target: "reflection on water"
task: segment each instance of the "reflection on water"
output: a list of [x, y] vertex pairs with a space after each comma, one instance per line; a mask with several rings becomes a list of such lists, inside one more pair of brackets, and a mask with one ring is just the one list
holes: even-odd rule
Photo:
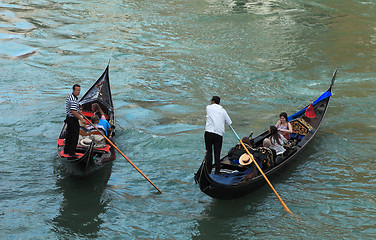
[[[251, 206], [246, 204], [238, 204], [239, 201], [219, 201], [215, 200], [209, 204], [203, 212], [198, 220], [193, 233], [192, 239], [226, 239], [225, 236], [229, 239], [238, 234], [234, 231], [237, 229], [234, 225], [239, 223], [234, 218], [243, 217], [247, 215], [252, 219], [252, 210], [250, 210]], [[251, 203], [252, 207], [257, 204]]]
[[87, 179], [79, 179], [66, 176], [58, 178], [56, 184], [62, 193], [64, 198], [60, 207], [59, 214], [52, 220], [53, 226], [53, 230], [61, 236], [69, 237], [76, 236], [82, 236], [92, 238], [96, 238], [101, 225], [103, 221], [100, 214], [105, 214], [108, 201], [103, 199], [103, 193], [111, 174], [112, 162], [101, 171]]
[[[259, 213], [266, 210], [265, 199], [268, 195], [272, 205], [277, 205], [277, 209], [279, 204], [277, 199], [272, 196], [269, 187], [264, 187], [245, 197], [229, 201], [217, 200], [212, 200], [201, 214], [192, 232], [192, 239], [253, 239], [251, 238], [258, 235], [261, 237], [264, 231], [254, 228], [262, 224], [262, 220]], [[286, 214], [285, 214], [286, 218], [292, 218]], [[271, 236], [267, 234], [263, 236]], [[277, 211], [279, 215], [281, 212]]]

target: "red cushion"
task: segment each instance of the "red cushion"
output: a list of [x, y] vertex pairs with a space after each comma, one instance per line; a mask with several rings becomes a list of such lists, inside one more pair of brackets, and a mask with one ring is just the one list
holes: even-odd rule
[[58, 145], [60, 146], [64, 146], [65, 144], [64, 139], [58, 139]]
[[[87, 112], [83, 111], [82, 114], [88, 118], [91, 118], [92, 117], [94, 113], [92, 112]], [[108, 118], [108, 116], [106, 115], [104, 115], [107, 120]]]
[[[61, 157], [71, 157], [69, 155], [64, 153], [64, 151], [63, 149], [60, 153]], [[74, 153], [79, 156], [80, 159], [84, 154], [80, 153], [79, 153]]]

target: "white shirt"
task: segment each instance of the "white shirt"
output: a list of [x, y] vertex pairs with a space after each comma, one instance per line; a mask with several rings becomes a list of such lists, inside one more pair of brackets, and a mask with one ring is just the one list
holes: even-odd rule
[[225, 124], [230, 125], [232, 122], [225, 109], [221, 106], [217, 104], [211, 104], [206, 107], [206, 114], [207, 112], [206, 118], [206, 122], [205, 131], [217, 134], [221, 136], [223, 136], [223, 135], [225, 131]]
[[[271, 144], [273, 144], [268, 148], [275, 150], [277, 155], [279, 155], [285, 152], [285, 148], [281, 145], [277, 143], [279, 142], [273, 140], [269, 138], [271, 140]], [[286, 144], [287, 142], [287, 140], [279, 133], [277, 134], [279, 134], [281, 138], [280, 139], [281, 144]]]

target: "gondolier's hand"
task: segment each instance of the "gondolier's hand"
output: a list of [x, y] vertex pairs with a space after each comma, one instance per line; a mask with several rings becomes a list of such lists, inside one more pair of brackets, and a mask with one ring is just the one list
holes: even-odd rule
[[84, 126], [88, 125], [85, 119], [81, 117], [80, 120]]
[[83, 125], [85, 125], [86, 128], [86, 125], [88, 125], [87, 121], [85, 120], [83, 116], [84, 116], [81, 109], [80, 108], [78, 117], [80, 121], [81, 121]]

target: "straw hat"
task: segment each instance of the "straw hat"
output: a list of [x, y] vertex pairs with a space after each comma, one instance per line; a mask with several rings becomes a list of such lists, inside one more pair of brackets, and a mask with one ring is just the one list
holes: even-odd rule
[[252, 163], [252, 161], [250, 157], [247, 153], [245, 153], [241, 155], [239, 159], [239, 163], [242, 165], [250, 165], [248, 164]]
[[80, 145], [85, 146], [90, 146], [90, 145], [92, 142], [92, 140], [88, 138], [83, 138], [80, 142], [79, 141]]

